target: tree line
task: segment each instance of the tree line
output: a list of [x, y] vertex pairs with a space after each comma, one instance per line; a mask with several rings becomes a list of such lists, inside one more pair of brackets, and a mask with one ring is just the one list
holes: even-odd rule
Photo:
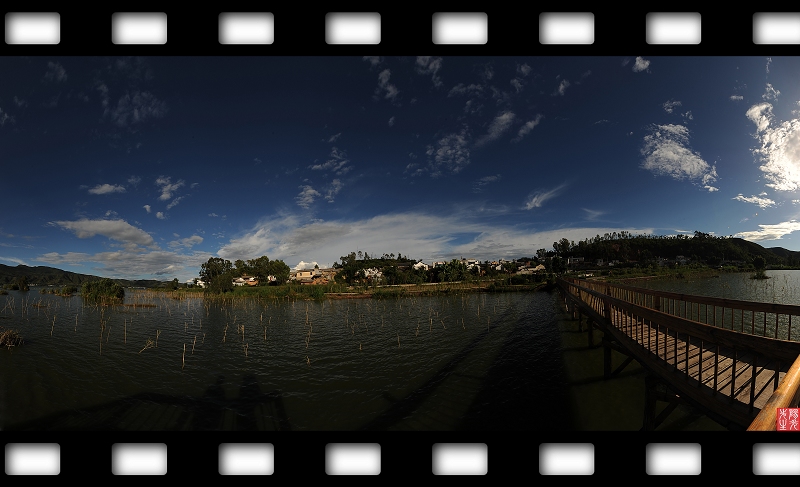
[[[290, 277], [290, 267], [281, 260], [271, 260], [266, 256], [262, 256], [255, 259], [251, 259], [246, 261], [239, 259], [232, 263], [228, 260], [220, 258], [211, 258], [201, 265], [200, 278], [205, 284], [207, 292], [214, 293], [223, 293], [233, 289], [233, 280], [242, 276], [248, 276], [255, 277], [261, 286], [265, 285], [286, 283]], [[270, 276], [274, 276], [274, 281], [270, 281]]]

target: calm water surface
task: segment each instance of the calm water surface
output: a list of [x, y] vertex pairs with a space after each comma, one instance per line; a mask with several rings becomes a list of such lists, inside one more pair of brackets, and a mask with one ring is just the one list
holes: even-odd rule
[[715, 278], [650, 280], [632, 281], [630, 285], [666, 291], [741, 300], [785, 304], [800, 305], [800, 270], [771, 270], [765, 272], [769, 279], [751, 279], [752, 273], [724, 273]]
[[44, 295], [35, 290], [0, 296], [0, 327], [17, 329], [26, 342], [22, 346], [0, 350], [0, 429], [160, 430], [533, 430], [566, 428], [568, 413], [558, 321], [557, 293], [468, 294], [443, 297], [301, 301], [246, 299], [172, 299], [166, 294], [128, 290], [124, 306], [104, 307], [85, 306], [81, 298]]

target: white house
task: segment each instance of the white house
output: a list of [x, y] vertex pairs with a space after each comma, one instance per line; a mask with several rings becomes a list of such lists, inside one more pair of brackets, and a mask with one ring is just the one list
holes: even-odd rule
[[418, 262], [412, 266], [414, 270], [422, 270], [427, 271], [429, 268], [429, 266], [421, 261]]

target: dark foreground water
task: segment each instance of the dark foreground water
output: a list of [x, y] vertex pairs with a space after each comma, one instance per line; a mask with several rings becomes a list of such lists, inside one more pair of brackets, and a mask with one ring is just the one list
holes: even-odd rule
[[129, 290], [124, 305], [106, 308], [85, 306], [80, 298], [43, 295], [34, 290], [0, 297], [0, 327], [18, 330], [26, 342], [22, 346], [0, 350], [0, 429], [155, 430], [568, 430], [573, 428], [570, 395], [563, 360], [558, 299], [556, 292], [457, 295], [444, 297], [311, 301], [170, 299], [169, 295]]

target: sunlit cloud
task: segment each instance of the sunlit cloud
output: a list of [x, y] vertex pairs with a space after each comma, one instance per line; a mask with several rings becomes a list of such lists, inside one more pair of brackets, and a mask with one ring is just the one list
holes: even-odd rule
[[768, 103], [753, 105], [745, 114], [757, 127], [756, 139], [762, 144], [752, 152], [762, 164], [759, 169], [765, 173], [765, 178], [770, 182], [765, 185], [779, 191], [794, 191], [800, 188], [800, 119], [794, 119], [782, 122], [776, 122], [772, 109], [772, 105]]
[[738, 237], [750, 241], [756, 242], [768, 240], [780, 240], [784, 236], [792, 233], [800, 229], [800, 223], [796, 220], [791, 220], [786, 222], [782, 222], [777, 224], [759, 224], [758, 226], [760, 230], [736, 233], [733, 237]]
[[742, 193], [731, 199], [744, 202], [754, 204], [758, 206], [763, 209], [765, 209], [776, 205], [775, 201], [768, 198], [764, 198], [759, 196], [744, 197]]
[[634, 65], [632, 69], [634, 72], [649, 71], [650, 61], [639, 56], [636, 57]]
[[716, 167], [709, 164], [696, 152], [689, 147], [689, 131], [685, 126], [668, 124], [652, 126], [649, 134], [644, 137], [644, 142], [641, 153], [644, 158], [641, 167], [658, 175], [670, 176], [679, 180], [687, 179], [702, 186], [709, 191], [718, 190], [713, 185], [717, 178]]
[[125, 221], [120, 219], [112, 220], [95, 220], [84, 219], [75, 221], [55, 221], [50, 224], [72, 231], [79, 238], [84, 239], [93, 237], [99, 235], [124, 243], [132, 243], [138, 245], [148, 246], [154, 243], [153, 238], [145, 231], [131, 225]]

